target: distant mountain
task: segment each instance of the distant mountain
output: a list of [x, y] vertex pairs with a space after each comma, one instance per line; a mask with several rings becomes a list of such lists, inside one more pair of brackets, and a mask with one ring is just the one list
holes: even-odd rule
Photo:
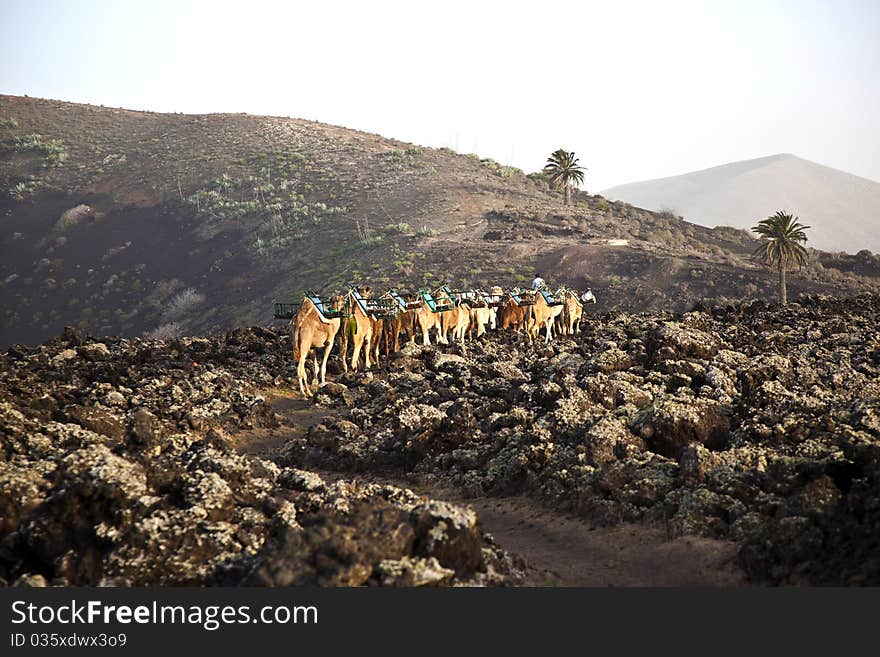
[[863, 249], [880, 252], [880, 183], [821, 165], [789, 154], [779, 154], [767, 157], [737, 162], [676, 176], [616, 186], [603, 191], [602, 195], [609, 199], [624, 201], [649, 210], [670, 210], [693, 222], [712, 227], [722, 225], [748, 229], [758, 221], [781, 209], [791, 212], [813, 228], [809, 232], [811, 246], [825, 250], [856, 252]]

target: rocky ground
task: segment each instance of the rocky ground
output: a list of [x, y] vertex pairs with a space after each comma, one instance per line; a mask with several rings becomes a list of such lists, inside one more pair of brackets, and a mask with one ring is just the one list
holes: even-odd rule
[[[606, 525], [664, 527], [671, 537], [692, 536], [735, 541], [738, 564], [752, 582], [778, 584], [879, 584], [880, 568], [880, 296], [845, 300], [811, 297], [783, 309], [758, 303], [674, 314], [609, 314], [587, 320], [579, 337], [531, 346], [512, 333], [495, 334], [463, 347], [406, 347], [375, 373], [336, 375], [312, 400], [321, 419], [307, 431], [284, 430], [285, 444], [271, 457], [238, 453], [237, 439], [291, 421], [269, 406], [263, 392], [292, 383], [288, 339], [284, 332], [252, 327], [217, 337], [166, 341], [86, 339], [71, 332], [37, 348], [13, 347], [0, 356], [0, 573], [5, 583], [206, 584], [488, 584], [522, 582], [522, 564], [495, 545], [472, 509], [378, 482], [415, 476], [479, 498], [516, 494]], [[316, 475], [313, 470], [349, 473], [341, 480]]]
[[518, 582], [517, 565], [484, 534], [473, 510], [391, 486], [345, 481], [328, 482], [314, 473], [235, 452], [229, 437], [236, 430], [275, 426], [279, 419], [257, 390], [290, 381], [288, 338], [281, 332], [247, 328], [218, 338], [167, 341], [89, 340], [72, 332], [36, 348], [12, 347], [0, 359], [0, 583], [27, 585], [223, 585], [356, 585], [497, 584]]
[[738, 545], [738, 561], [752, 582], [779, 584], [879, 584], [880, 576], [880, 297], [868, 296], [847, 300], [812, 297], [783, 309], [758, 303], [671, 315], [606, 315], [587, 322], [580, 337], [527, 348], [511, 333], [462, 348], [407, 347], [393, 358], [387, 376], [345, 376], [316, 393], [316, 402], [342, 411], [285, 446], [282, 462], [365, 471], [405, 471], [435, 475], [476, 496], [527, 493], [556, 508], [575, 511], [601, 523], [663, 522], [672, 536], [693, 535], [733, 539]]

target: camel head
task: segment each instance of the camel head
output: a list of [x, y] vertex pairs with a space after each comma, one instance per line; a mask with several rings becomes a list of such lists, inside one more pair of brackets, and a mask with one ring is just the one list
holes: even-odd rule
[[337, 311], [343, 310], [346, 297], [345, 295], [338, 294], [334, 294], [328, 299], [327, 306], [330, 310]]

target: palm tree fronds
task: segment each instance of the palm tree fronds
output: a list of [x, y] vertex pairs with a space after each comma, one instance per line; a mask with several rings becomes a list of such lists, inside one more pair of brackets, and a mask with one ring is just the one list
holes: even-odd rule
[[552, 184], [557, 188], [566, 192], [566, 202], [568, 202], [571, 187], [583, 184], [584, 180], [584, 169], [579, 165], [579, 161], [574, 152], [570, 152], [560, 148], [553, 152], [548, 159], [543, 172], [548, 175]]
[[794, 265], [801, 267], [806, 265], [808, 257], [807, 251], [803, 245], [808, 239], [805, 231], [811, 227], [799, 223], [797, 217], [783, 211], [777, 213], [761, 221], [751, 229], [763, 240], [755, 250], [754, 255], [769, 264], [787, 268]]

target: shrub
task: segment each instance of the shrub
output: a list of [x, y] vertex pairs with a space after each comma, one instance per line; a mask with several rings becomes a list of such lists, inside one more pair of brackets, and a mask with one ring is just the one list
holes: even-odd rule
[[176, 322], [168, 322], [160, 325], [154, 329], [144, 333], [144, 337], [148, 339], [168, 339], [181, 337], [183, 332], [183, 328], [181, 324]]
[[397, 149], [385, 152], [380, 155], [384, 159], [395, 164], [395, 168], [399, 170], [407, 166], [413, 165], [415, 157], [423, 152], [421, 148], [417, 147], [411, 147], [404, 149]]
[[8, 118], [0, 118], [0, 129], [14, 129], [19, 127], [19, 125], [15, 118], [10, 117]]
[[389, 224], [385, 229], [390, 233], [408, 234], [412, 232], [412, 229], [409, 223], [405, 222], [400, 222]]
[[417, 236], [422, 237], [434, 237], [440, 234], [437, 230], [423, 225], [416, 233]]
[[26, 135], [13, 137], [12, 148], [15, 152], [35, 152], [40, 154], [44, 157], [43, 168], [53, 168], [59, 166], [67, 159], [68, 155], [67, 149], [62, 139], [54, 139], [44, 142], [42, 135], [35, 133]]
[[205, 296], [193, 288], [187, 288], [174, 295], [166, 307], [162, 315], [163, 322], [171, 322], [182, 318], [191, 312], [205, 302]]
[[180, 280], [172, 278], [172, 279], [160, 281], [155, 287], [147, 299], [148, 302], [157, 306], [163, 303], [175, 292], [182, 288], [183, 284]]
[[39, 180], [30, 180], [28, 181], [20, 181], [13, 185], [9, 190], [9, 195], [15, 200], [20, 201], [35, 193], [40, 188], [42, 184]]
[[60, 166], [68, 158], [68, 152], [65, 145], [61, 139], [54, 139], [44, 144], [42, 151], [45, 159], [43, 165], [44, 168], [54, 168]]
[[382, 235], [373, 235], [371, 236], [367, 236], [361, 240], [361, 244], [366, 247], [378, 245], [384, 242], [384, 239]]

